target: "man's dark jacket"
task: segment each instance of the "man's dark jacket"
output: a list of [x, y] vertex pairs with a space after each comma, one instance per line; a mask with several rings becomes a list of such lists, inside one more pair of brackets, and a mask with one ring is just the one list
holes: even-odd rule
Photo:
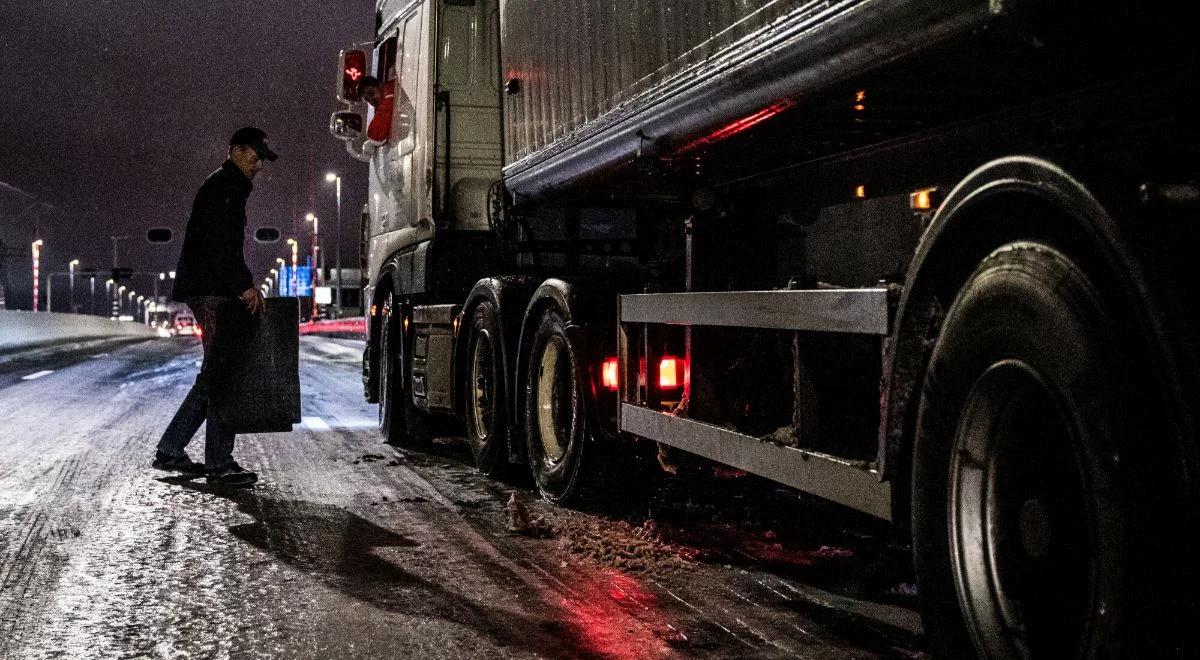
[[253, 286], [253, 278], [245, 264], [243, 246], [246, 223], [245, 204], [254, 185], [233, 162], [227, 161], [207, 178], [196, 195], [186, 230], [171, 299], [180, 302], [194, 296], [238, 296]]

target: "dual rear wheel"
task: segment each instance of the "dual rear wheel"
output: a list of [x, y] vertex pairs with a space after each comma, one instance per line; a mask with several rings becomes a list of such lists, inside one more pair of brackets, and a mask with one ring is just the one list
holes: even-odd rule
[[492, 302], [484, 301], [473, 308], [468, 327], [464, 388], [467, 437], [477, 466], [484, 473], [492, 475], [502, 472], [507, 465], [508, 436], [514, 412], [525, 432], [524, 446], [532, 477], [541, 495], [550, 501], [563, 502], [577, 495], [586, 475], [585, 454], [589, 454], [591, 430], [585, 393], [585, 373], [578, 340], [572, 337], [563, 315], [555, 307], [543, 310], [536, 321], [525, 368], [525, 384], [522, 409], [516, 410], [506, 385], [499, 314]]

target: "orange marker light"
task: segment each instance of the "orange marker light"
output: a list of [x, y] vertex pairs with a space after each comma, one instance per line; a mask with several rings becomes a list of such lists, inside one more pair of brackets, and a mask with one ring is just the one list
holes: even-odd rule
[[618, 375], [618, 359], [615, 357], [610, 357], [605, 359], [602, 365], [602, 386], [611, 391], [617, 391], [619, 386]]
[[919, 211], [925, 211], [932, 210], [936, 204], [935, 198], [938, 188], [928, 188], [919, 190], [910, 193], [910, 206], [912, 210]]
[[855, 198], [862, 199], [866, 198], [866, 190], [865, 185], [858, 185], [855, 189], [854, 194]]

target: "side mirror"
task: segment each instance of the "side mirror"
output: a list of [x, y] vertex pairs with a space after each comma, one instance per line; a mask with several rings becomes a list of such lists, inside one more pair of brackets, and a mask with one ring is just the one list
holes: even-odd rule
[[339, 68], [338, 101], [348, 104], [357, 103], [360, 99], [358, 88], [360, 80], [368, 73], [368, 57], [366, 51], [355, 49], [349, 49], [339, 52]]
[[147, 231], [147, 240], [151, 243], [163, 244], [172, 242], [173, 236], [173, 231], [169, 228], [161, 228], [153, 228]]
[[340, 140], [347, 141], [356, 140], [362, 136], [364, 123], [362, 115], [354, 112], [344, 111], [338, 111], [331, 115], [329, 127], [330, 133], [336, 138]]
[[274, 243], [280, 240], [281, 234], [278, 229], [271, 227], [261, 227], [255, 230], [254, 238], [259, 243]]

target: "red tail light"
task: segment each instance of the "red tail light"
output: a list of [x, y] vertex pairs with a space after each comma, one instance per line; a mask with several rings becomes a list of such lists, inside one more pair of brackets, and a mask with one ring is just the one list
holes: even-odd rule
[[666, 356], [661, 359], [659, 366], [659, 389], [676, 389], [682, 387], [684, 378], [685, 364], [682, 359], [670, 356]]
[[200, 326], [196, 325], [195, 327], [194, 325], [194, 334], [199, 337], [203, 334], [202, 328]]
[[605, 359], [602, 365], [602, 386], [611, 391], [617, 391], [619, 386], [618, 375], [618, 358], [614, 357], [610, 357]]

